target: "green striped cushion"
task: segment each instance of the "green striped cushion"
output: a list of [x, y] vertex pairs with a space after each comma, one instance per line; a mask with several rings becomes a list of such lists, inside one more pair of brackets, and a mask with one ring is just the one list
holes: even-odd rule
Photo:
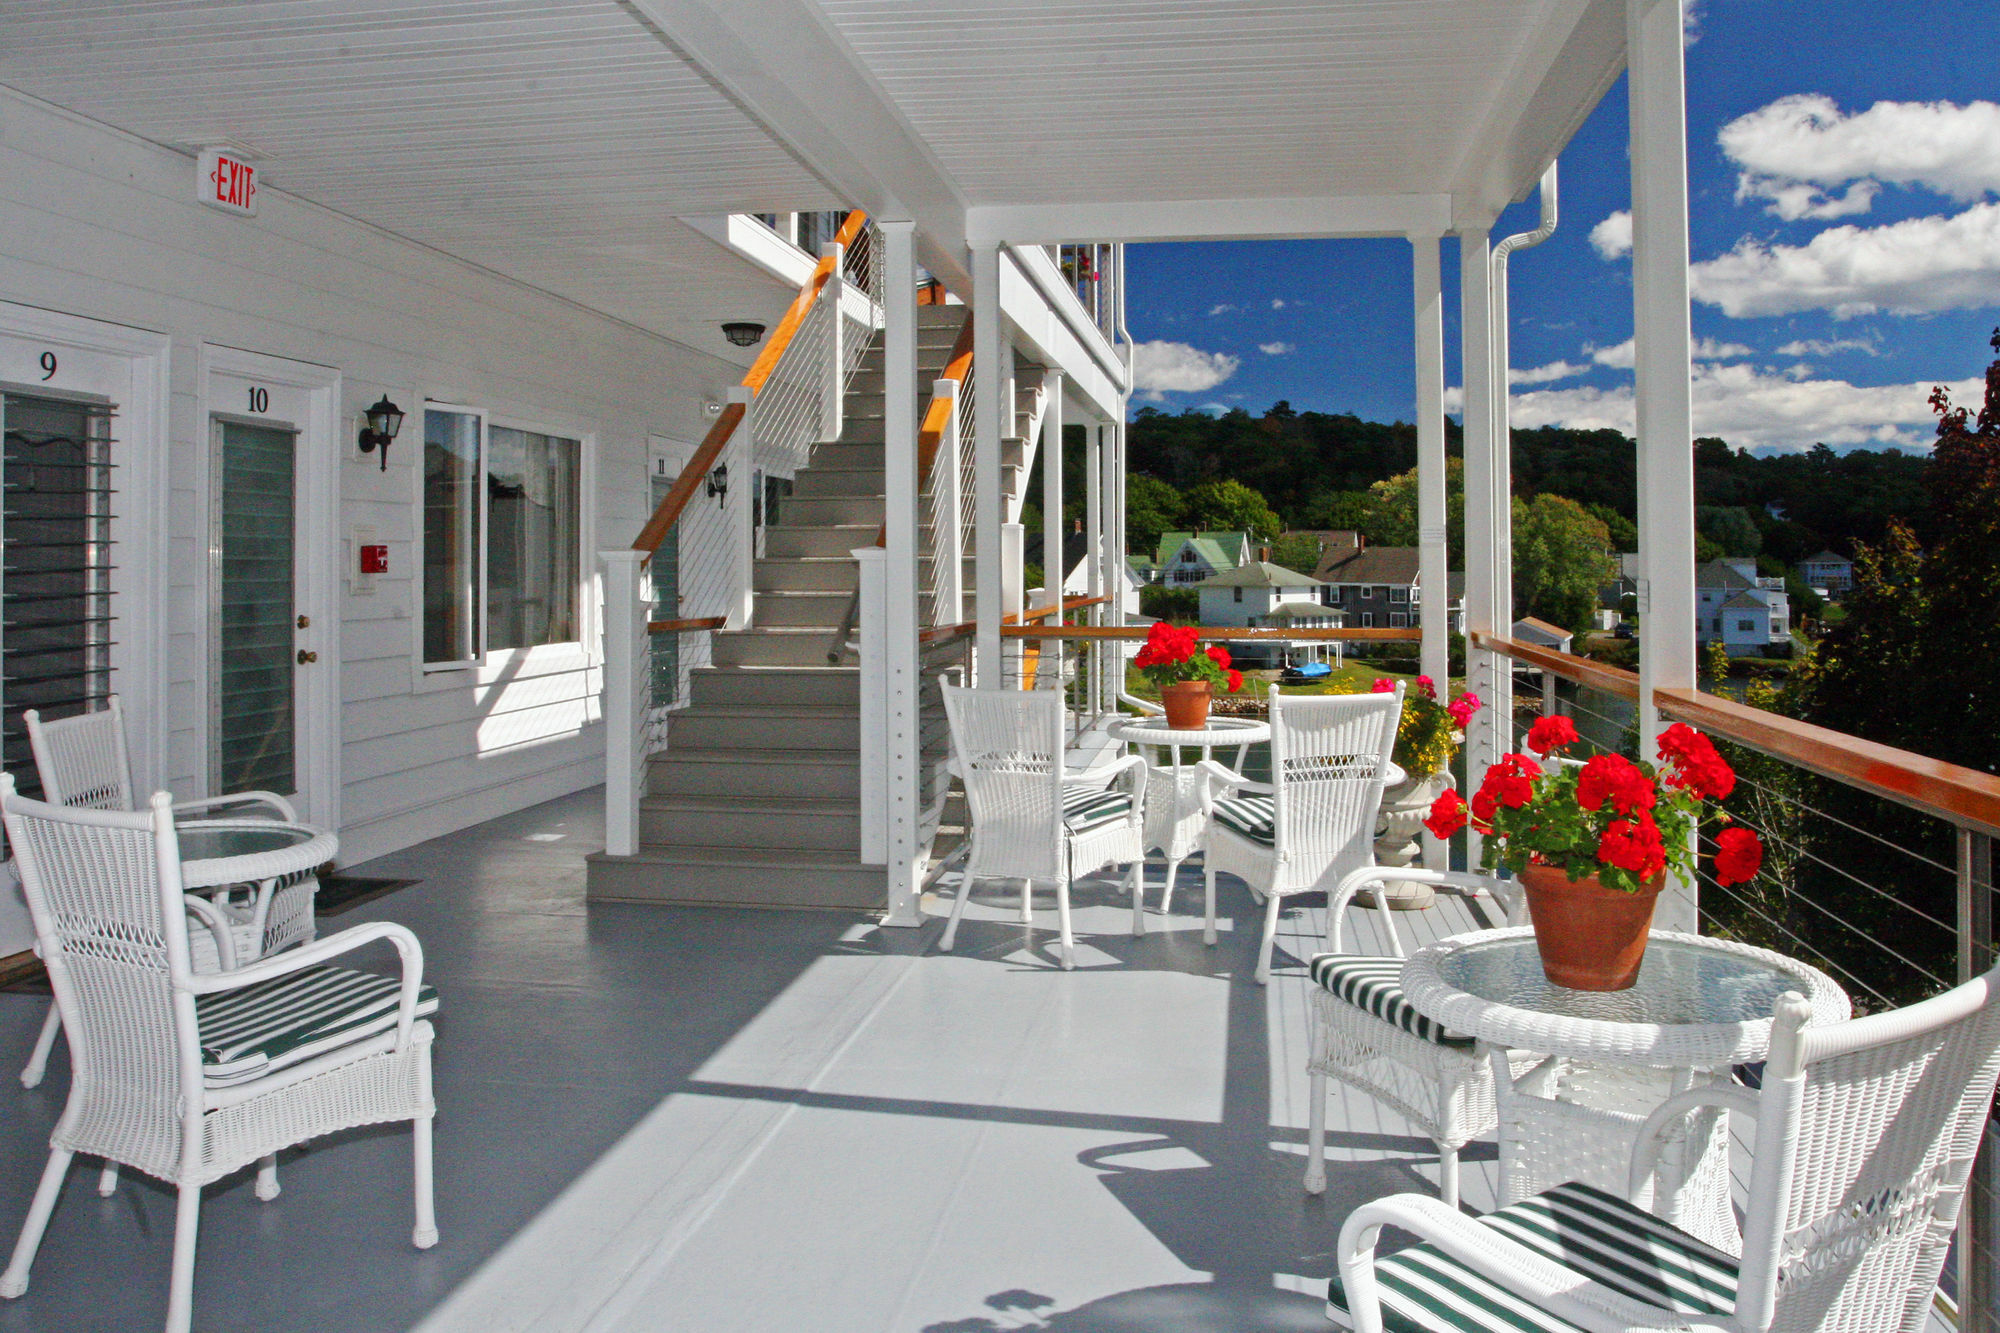
[[1131, 795], [1122, 791], [1098, 789], [1064, 792], [1062, 808], [1065, 827], [1072, 833], [1082, 833], [1129, 817], [1134, 804]]
[[1217, 800], [1213, 806], [1213, 816], [1216, 822], [1249, 839], [1266, 846], [1273, 846], [1275, 842], [1275, 811], [1273, 797], [1247, 795]]
[[[196, 1002], [206, 1083], [213, 1088], [240, 1083], [301, 1062], [366, 1035], [392, 1029], [397, 1023], [400, 980], [326, 965], [315, 965], [290, 975], [233, 990], [198, 996]], [[435, 1013], [439, 1001], [435, 989], [427, 985], [420, 987], [416, 1015], [423, 1018]]]
[[1312, 981], [1341, 999], [1419, 1038], [1448, 1046], [1471, 1047], [1473, 1040], [1449, 1032], [1409, 1004], [1399, 981], [1404, 960], [1397, 957], [1338, 954], [1315, 954], [1308, 966]]
[[[1574, 1181], [1487, 1215], [1479, 1221], [1550, 1260], [1634, 1299], [1685, 1314], [1723, 1316], [1734, 1310], [1738, 1261], [1613, 1195]], [[1577, 1326], [1545, 1312], [1425, 1243], [1378, 1260], [1375, 1267], [1387, 1333], [1575, 1333]], [[1346, 1307], [1342, 1281], [1336, 1276], [1329, 1287], [1329, 1306], [1344, 1314]]]

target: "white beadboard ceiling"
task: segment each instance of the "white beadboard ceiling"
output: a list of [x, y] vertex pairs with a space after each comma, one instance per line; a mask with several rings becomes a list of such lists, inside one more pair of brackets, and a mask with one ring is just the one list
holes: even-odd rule
[[820, 8], [974, 205], [1447, 193], [1504, 94], [1552, 22], [1573, 25], [1581, 5], [1535, 0], [960, 0], [928, 7], [917, 23], [906, 0], [818, 0]]
[[685, 215], [840, 208], [842, 202], [676, 51], [665, 37], [617, 0], [30, 0], [8, 0], [0, 26], [0, 83], [158, 143], [184, 147], [232, 141], [266, 154], [265, 181], [297, 195], [735, 361], [749, 355], [723, 343], [716, 321], [735, 315], [773, 317], [791, 293], [675, 219]]

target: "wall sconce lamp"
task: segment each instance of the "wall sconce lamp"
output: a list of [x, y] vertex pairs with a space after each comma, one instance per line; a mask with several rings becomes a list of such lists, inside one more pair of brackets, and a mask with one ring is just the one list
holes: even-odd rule
[[726, 507], [726, 496], [728, 488], [728, 470], [726, 464], [718, 464], [708, 476], [706, 483], [706, 495], [717, 499], [719, 507]]
[[749, 321], [733, 321], [724, 323], [720, 326], [726, 338], [733, 345], [745, 347], [752, 346], [760, 341], [765, 331], [765, 324]]
[[380, 469], [386, 472], [386, 458], [388, 447], [398, 435], [405, 413], [384, 395], [364, 413], [365, 424], [358, 437], [358, 447], [364, 453], [380, 450]]

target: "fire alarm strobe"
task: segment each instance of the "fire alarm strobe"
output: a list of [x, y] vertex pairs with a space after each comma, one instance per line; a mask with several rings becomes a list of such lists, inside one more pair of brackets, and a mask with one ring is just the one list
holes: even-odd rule
[[389, 573], [388, 545], [384, 544], [364, 544], [359, 547], [358, 572], [365, 575], [375, 575]]

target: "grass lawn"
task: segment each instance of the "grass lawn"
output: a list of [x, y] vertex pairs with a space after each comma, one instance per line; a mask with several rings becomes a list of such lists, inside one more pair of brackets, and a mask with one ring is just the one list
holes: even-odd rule
[[[1378, 677], [1404, 683], [1414, 689], [1415, 675], [1384, 671], [1369, 663], [1350, 661], [1329, 676], [1310, 684], [1281, 686], [1286, 695], [1308, 695], [1367, 692]], [[1157, 701], [1160, 690], [1136, 668], [1128, 668], [1126, 691], [1136, 697]], [[1280, 670], [1246, 670], [1243, 693], [1262, 696], [1270, 684], [1278, 681]], [[1454, 677], [1453, 686], [1462, 688], [1463, 680]]]

